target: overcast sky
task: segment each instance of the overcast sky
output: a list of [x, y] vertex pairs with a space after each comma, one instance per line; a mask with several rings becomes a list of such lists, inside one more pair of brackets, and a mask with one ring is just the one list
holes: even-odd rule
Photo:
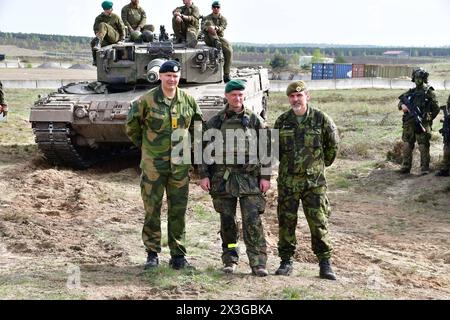
[[[328, 43], [333, 44], [407, 46], [443, 46], [450, 45], [450, 0], [444, 0], [277, 0], [222, 0], [222, 13], [227, 17], [229, 25], [225, 35], [231, 42], [275, 43]], [[8, 32], [38, 33], [89, 36], [93, 35], [92, 27], [95, 17], [102, 12], [100, 0], [0, 0], [0, 31]], [[171, 11], [176, 7], [182, 5], [182, 0], [140, 0], [140, 5], [146, 10], [149, 22], [158, 26], [164, 23], [167, 31], [172, 32], [171, 23]], [[200, 8], [201, 13], [205, 15], [210, 13], [211, 0], [197, 0], [193, 2]], [[121, 8], [130, 1], [124, 0], [115, 0], [114, 5], [114, 12], [120, 15]]]

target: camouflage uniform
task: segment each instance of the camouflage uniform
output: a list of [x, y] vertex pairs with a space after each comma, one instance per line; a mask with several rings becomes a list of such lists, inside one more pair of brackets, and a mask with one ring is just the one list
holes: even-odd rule
[[168, 242], [171, 256], [186, 256], [185, 239], [185, 215], [188, 198], [189, 177], [188, 172], [191, 165], [187, 164], [176, 165], [172, 163], [171, 153], [172, 149], [177, 143], [171, 141], [172, 130], [179, 129], [192, 130], [195, 121], [202, 121], [202, 114], [194, 98], [179, 89], [171, 102], [164, 96], [160, 85], [151, 90], [137, 101], [133, 103], [127, 120], [126, 131], [131, 141], [137, 146], [141, 148], [142, 156], [140, 166], [142, 170], [141, 183], [141, 192], [146, 213], [142, 236], [147, 252], [161, 253], [161, 222], [160, 218], [163, 194], [166, 189], [168, 206]]
[[114, 44], [124, 39], [125, 35], [125, 28], [121, 19], [118, 15], [112, 13], [108, 16], [102, 13], [96, 17], [95, 22], [93, 28], [95, 34], [99, 33], [99, 37], [102, 42], [101, 45], [104, 46]]
[[[224, 55], [224, 75], [229, 75], [232, 62], [232, 56], [233, 52], [231, 44], [224, 38], [224, 32], [227, 26], [227, 20], [221, 13], [217, 16], [210, 14], [203, 19], [202, 24], [202, 29], [204, 33], [205, 37], [205, 43], [209, 46], [216, 47], [216, 41], [219, 41]], [[217, 27], [216, 31], [217, 35], [213, 35], [208, 32], [208, 27], [213, 26]]]
[[187, 41], [188, 44], [196, 44], [199, 31], [199, 25], [200, 13], [198, 7], [193, 4], [189, 7], [185, 6], [177, 7], [173, 12], [177, 11], [184, 15], [188, 16], [187, 20], [183, 20], [181, 23], [176, 21], [174, 16], [172, 20], [172, 25], [176, 39], [179, 41]]
[[[404, 96], [414, 94], [411, 104], [419, 107], [423, 114], [423, 119], [422, 123], [426, 131], [425, 133], [416, 131], [416, 124], [414, 118], [408, 116], [408, 114], [404, 114], [403, 119], [403, 128], [402, 139], [404, 143], [403, 152], [403, 157], [402, 170], [407, 171], [411, 170], [412, 164], [413, 152], [416, 140], [418, 144], [421, 158], [420, 164], [422, 172], [426, 172], [429, 170], [430, 158], [430, 145], [432, 122], [439, 112], [439, 107], [433, 87], [424, 84], [423, 86], [410, 89], [398, 98], [402, 99]], [[403, 103], [401, 100], [398, 104], [399, 111]]]
[[[448, 172], [450, 171], [450, 141], [444, 141], [443, 154], [443, 160], [441, 164], [440, 165], [440, 170]], [[447, 102], [447, 105], [443, 107], [446, 108], [448, 114], [450, 115], [450, 95]]]
[[7, 106], [7, 104], [4, 98], [4, 95], [3, 86], [0, 80], [0, 115], [6, 116], [8, 111]]
[[121, 12], [121, 17], [124, 24], [128, 29], [130, 31], [135, 30], [139, 27], [141, 31], [145, 30], [154, 31], [154, 25], [146, 25], [146, 13], [141, 6], [136, 6], [132, 3], [129, 4], [124, 6]]
[[278, 252], [282, 261], [288, 261], [293, 256], [297, 241], [295, 234], [298, 216], [299, 199], [302, 201], [303, 208], [310, 230], [313, 251], [319, 259], [330, 259], [332, 248], [328, 230], [328, 219], [331, 212], [326, 192], [327, 186], [324, 172], [325, 166], [330, 166], [336, 158], [339, 139], [336, 126], [329, 116], [317, 109], [308, 106], [308, 110], [303, 120], [299, 122], [293, 110], [284, 113], [277, 119], [274, 128], [280, 130], [280, 159], [278, 183], [278, 206], [277, 210], [279, 225], [279, 233]]
[[[210, 192], [215, 210], [219, 213], [221, 218], [222, 260], [225, 265], [239, 262], [239, 250], [237, 245], [239, 238], [239, 229], [236, 219], [236, 206], [239, 198], [242, 217], [244, 240], [249, 261], [251, 267], [266, 266], [267, 257], [265, 236], [260, 215], [265, 211], [265, 199], [260, 190], [259, 185], [260, 179], [270, 180], [270, 176], [262, 176], [259, 164], [236, 164], [237, 150], [234, 149], [234, 164], [214, 164], [210, 166], [202, 165], [199, 169], [201, 178], [209, 177], [211, 182], [211, 188]], [[227, 104], [225, 108], [207, 122], [207, 129], [216, 129], [221, 130], [225, 141], [226, 130], [242, 129], [249, 135], [248, 129], [254, 129], [258, 135], [260, 129], [267, 129], [264, 120], [246, 108], [238, 114], [229, 110]], [[250, 155], [248, 145], [249, 138], [244, 142], [246, 146], [246, 160]], [[226, 142], [223, 147], [224, 152], [223, 159], [226, 163]], [[238, 142], [233, 146], [237, 149]]]

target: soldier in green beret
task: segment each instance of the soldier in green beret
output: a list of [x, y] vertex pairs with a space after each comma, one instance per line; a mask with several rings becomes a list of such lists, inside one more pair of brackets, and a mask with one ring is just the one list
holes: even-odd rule
[[[223, 110], [219, 112], [208, 121], [206, 127], [221, 132], [221, 141], [220, 151], [216, 150], [215, 157], [210, 165], [204, 164], [198, 169], [202, 179], [200, 185], [202, 189], [209, 192], [212, 198], [215, 210], [220, 214], [221, 224], [220, 234], [222, 241], [222, 261], [224, 265], [223, 272], [228, 273], [233, 273], [239, 260], [238, 242], [240, 233], [236, 218], [236, 209], [238, 200], [241, 209], [244, 240], [251, 269], [253, 274], [260, 277], [267, 276], [266, 263], [267, 259], [266, 244], [262, 223], [261, 216], [265, 209], [265, 199], [263, 194], [270, 188], [270, 164], [261, 169], [261, 164], [252, 152], [257, 150], [250, 147], [251, 141], [258, 146], [261, 132], [268, 130], [263, 119], [244, 106], [244, 99], [245, 81], [234, 79], [227, 83], [225, 90], [225, 96], [228, 102]], [[239, 138], [235, 144], [235, 136]], [[245, 146], [242, 151], [239, 146]], [[241, 155], [242, 162], [238, 160]], [[257, 161], [248, 161], [252, 159]]]
[[224, 81], [226, 84], [230, 79], [230, 69], [232, 62], [232, 58], [233, 52], [231, 44], [224, 38], [224, 32], [227, 27], [227, 19], [220, 13], [221, 7], [219, 0], [212, 3], [212, 13], [202, 19], [202, 30], [205, 36], [205, 42], [208, 46], [217, 47], [218, 49], [222, 49], [224, 56]]
[[136, 31], [141, 32], [145, 30], [152, 32], [155, 30], [154, 25], [146, 24], [147, 18], [146, 12], [144, 10], [139, 4], [139, 0], [131, 0], [131, 2], [122, 8], [121, 15], [123, 22], [128, 29], [128, 32], [131, 33]]
[[3, 86], [0, 80], [0, 115], [4, 115], [2, 116], [6, 117], [8, 112], [8, 107], [6, 102], [4, 98], [4, 95]]
[[125, 34], [125, 27], [120, 17], [112, 12], [113, 10], [113, 3], [110, 1], [104, 1], [102, 4], [103, 11], [100, 15], [96, 17], [93, 28], [94, 32], [96, 36], [91, 42], [91, 46], [93, 53], [94, 65], [96, 65], [96, 51], [100, 49], [101, 47], [117, 43], [120, 41], [124, 40]]
[[304, 82], [298, 81], [290, 84], [286, 91], [291, 109], [283, 114], [276, 120], [274, 128], [279, 130], [279, 154], [280, 160], [278, 182], [278, 204], [277, 211], [279, 226], [278, 254], [281, 259], [281, 263], [275, 274], [280, 275], [290, 275], [293, 269], [293, 257], [297, 242], [295, 234], [298, 216], [299, 201], [301, 200], [303, 208], [311, 233], [312, 248], [319, 260], [321, 278], [335, 280], [336, 276], [332, 270], [330, 260], [332, 249], [328, 228], [328, 220], [330, 213], [330, 207], [326, 192], [327, 186], [324, 169], [333, 163], [337, 155], [339, 138], [336, 126], [330, 117], [321, 111], [309, 105], [310, 95]]
[[141, 181], [141, 192], [145, 209], [145, 219], [142, 233], [142, 237], [147, 253], [147, 261], [144, 269], [156, 268], [159, 264], [158, 254], [161, 250], [161, 209], [164, 192], [167, 196], [168, 211], [167, 215], [168, 223], [168, 242], [171, 257], [170, 266], [176, 270], [191, 267], [185, 257], [187, 252], [185, 245], [185, 219], [189, 188], [189, 179], [188, 172], [191, 167], [190, 163], [176, 164], [171, 153], [179, 142], [171, 140], [174, 132], [184, 132], [193, 131], [195, 121], [203, 123], [201, 111], [194, 98], [178, 88], [181, 72], [180, 64], [176, 61], [171, 60], [164, 63], [159, 70], [161, 84], [145, 94], [132, 104], [126, 124], [126, 132], [131, 141], [141, 150], [142, 157], [140, 165], [142, 170]]
[[197, 40], [199, 31], [199, 25], [200, 13], [198, 7], [194, 5], [192, 0], [183, 0], [184, 6], [178, 7], [173, 10], [172, 24], [175, 36], [175, 41], [178, 43], [187, 42], [188, 47], [195, 48], [197, 44]]

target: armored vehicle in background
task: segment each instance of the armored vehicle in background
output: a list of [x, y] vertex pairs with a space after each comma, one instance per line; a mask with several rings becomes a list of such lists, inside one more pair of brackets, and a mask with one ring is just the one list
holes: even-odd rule
[[[223, 60], [222, 52], [201, 42], [194, 48], [189, 48], [182, 44], [176, 44], [162, 34], [156, 40], [149, 42], [135, 42], [127, 41], [101, 48], [96, 55], [97, 81], [74, 83], [61, 87], [57, 91], [39, 99], [31, 108], [30, 119], [37, 144], [47, 160], [56, 165], [67, 166], [77, 169], [85, 169], [97, 162], [136, 150], [125, 134], [125, 122], [132, 103], [147, 91], [159, 83], [159, 66], [169, 59], [179, 61], [182, 66], [180, 87], [195, 97], [204, 114], [205, 120], [224, 107]], [[231, 73], [232, 78], [247, 79], [247, 90], [246, 107], [265, 117], [267, 110], [267, 98], [269, 90], [268, 69], [236, 69]]]

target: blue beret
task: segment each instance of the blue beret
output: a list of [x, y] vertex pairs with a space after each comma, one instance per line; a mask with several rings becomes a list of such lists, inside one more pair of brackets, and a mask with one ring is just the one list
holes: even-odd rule
[[172, 60], [171, 60], [164, 62], [161, 66], [158, 73], [163, 73], [172, 72], [176, 73], [181, 71], [181, 66], [178, 61]]
[[109, 1], [105, 1], [102, 3], [102, 7], [105, 11], [106, 10], [112, 9], [113, 5], [113, 2]]
[[246, 86], [246, 80], [236, 79], [232, 79], [234, 80], [230, 80], [225, 87], [225, 93], [228, 93], [234, 90], [238, 90], [241, 91], [245, 90]]

